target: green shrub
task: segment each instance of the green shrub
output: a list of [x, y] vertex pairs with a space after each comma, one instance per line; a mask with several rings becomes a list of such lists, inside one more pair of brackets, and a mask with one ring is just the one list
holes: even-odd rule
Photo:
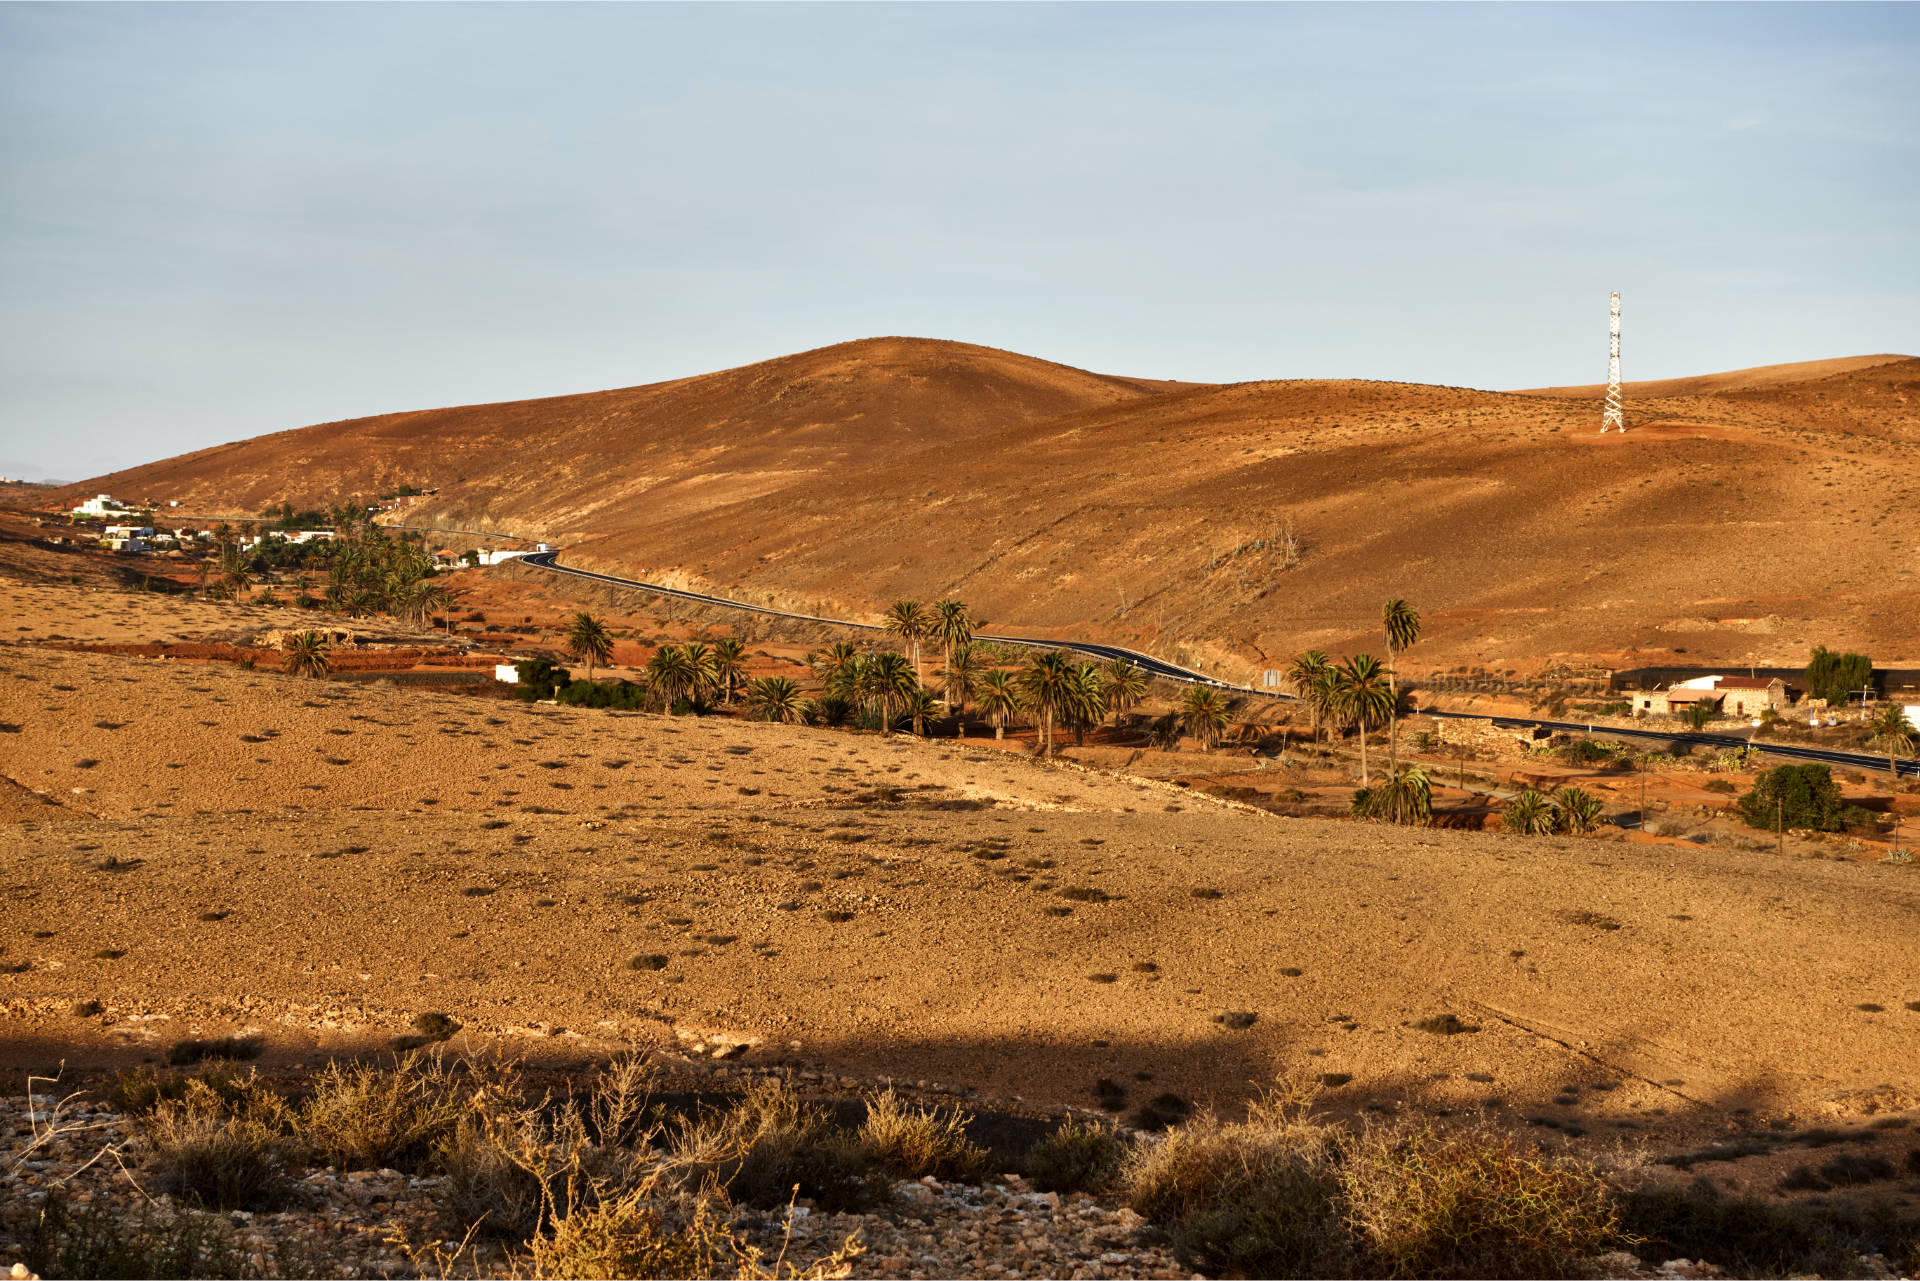
[[1044, 1192], [1072, 1192], [1103, 1188], [1118, 1173], [1129, 1152], [1129, 1145], [1111, 1127], [1072, 1118], [1033, 1145], [1025, 1160], [1026, 1175]]
[[1781, 765], [1760, 775], [1751, 790], [1736, 803], [1736, 808], [1749, 826], [1771, 831], [1778, 826], [1824, 831], [1838, 831], [1844, 824], [1845, 804], [1826, 764]]
[[1350, 807], [1350, 817], [1424, 827], [1432, 821], [1431, 783], [1426, 769], [1412, 764], [1373, 786], [1355, 790]]

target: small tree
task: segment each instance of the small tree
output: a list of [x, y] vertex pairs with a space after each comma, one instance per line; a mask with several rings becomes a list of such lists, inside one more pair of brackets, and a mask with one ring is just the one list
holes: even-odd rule
[[1688, 726], [1697, 731], [1702, 730], [1713, 720], [1713, 709], [1706, 702], [1697, 702], [1690, 705], [1683, 714], [1683, 719]]
[[1837, 831], [1843, 826], [1845, 802], [1827, 764], [1782, 765], [1762, 774], [1751, 791], [1737, 802], [1736, 807], [1749, 826], [1770, 830], [1797, 828], [1821, 831]]
[[1003, 669], [991, 669], [984, 673], [975, 687], [980, 709], [994, 729], [996, 741], [1003, 739], [1006, 726], [1011, 724], [1020, 707], [1020, 692], [1013, 673]]
[[1823, 647], [1816, 647], [1805, 669], [1808, 697], [1824, 699], [1830, 706], [1844, 706], [1850, 697], [1870, 685], [1873, 664], [1867, 655], [1855, 653], [1836, 653]]
[[1599, 825], [1604, 815], [1604, 806], [1598, 797], [1580, 788], [1570, 787], [1558, 790], [1551, 798], [1559, 820], [1558, 827], [1569, 833], [1578, 835], [1590, 833]]

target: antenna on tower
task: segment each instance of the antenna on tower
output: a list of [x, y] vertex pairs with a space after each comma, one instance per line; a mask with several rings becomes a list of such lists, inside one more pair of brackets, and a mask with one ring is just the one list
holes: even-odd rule
[[1609, 375], [1601, 433], [1614, 428], [1624, 435], [1623, 397], [1620, 378], [1620, 293], [1615, 291], [1610, 294], [1609, 343]]

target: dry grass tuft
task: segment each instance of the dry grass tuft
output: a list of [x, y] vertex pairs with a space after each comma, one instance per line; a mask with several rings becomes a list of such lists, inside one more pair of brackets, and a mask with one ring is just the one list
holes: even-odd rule
[[1121, 1168], [1130, 1150], [1126, 1141], [1110, 1127], [1072, 1118], [1033, 1145], [1025, 1160], [1026, 1175], [1044, 1192], [1069, 1192], [1100, 1189], [1110, 1184]]
[[869, 1103], [867, 1115], [858, 1133], [867, 1154], [895, 1177], [914, 1178], [931, 1175], [943, 1180], [977, 1181], [986, 1171], [988, 1154], [969, 1139], [965, 1130], [972, 1117], [956, 1110], [938, 1111], [906, 1105], [891, 1088]]

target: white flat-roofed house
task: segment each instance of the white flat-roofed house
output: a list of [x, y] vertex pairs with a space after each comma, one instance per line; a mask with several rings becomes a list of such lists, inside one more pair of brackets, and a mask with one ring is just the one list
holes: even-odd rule
[[99, 494], [95, 498], [89, 499], [72, 509], [74, 515], [105, 516], [131, 510], [107, 494]]
[[152, 538], [155, 533], [154, 527], [148, 526], [110, 525], [104, 529], [104, 536], [108, 538], [139, 538], [143, 539]]

